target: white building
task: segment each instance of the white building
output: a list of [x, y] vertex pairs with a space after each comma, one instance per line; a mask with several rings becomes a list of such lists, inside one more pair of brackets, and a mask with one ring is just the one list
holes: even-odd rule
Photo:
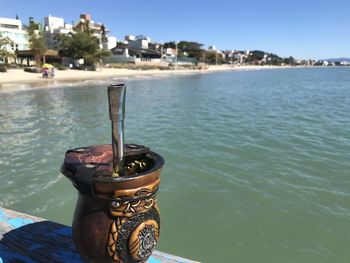
[[1, 37], [7, 37], [13, 42], [12, 44], [7, 46], [6, 48], [9, 52], [13, 53], [17, 50], [29, 50], [28, 34], [22, 27], [22, 22], [18, 19], [0, 18], [0, 33]]
[[70, 24], [65, 23], [63, 18], [55, 17], [54, 17], [50, 15], [49, 16], [44, 18], [44, 32], [46, 44], [49, 50], [50, 49], [57, 50], [59, 45], [59, 35], [66, 34], [73, 32], [73, 26]]
[[111, 49], [116, 47], [117, 39], [116, 37], [107, 35], [110, 31], [101, 23], [95, 23], [92, 19], [91, 15], [87, 14], [81, 14], [79, 21], [76, 22], [74, 26], [71, 24], [65, 23], [63, 18], [55, 17], [50, 15], [44, 18], [44, 27], [45, 37], [46, 43], [49, 49], [57, 50], [59, 45], [59, 35], [65, 34], [69, 34], [74, 32], [74, 30], [78, 30], [85, 31], [87, 26], [91, 30], [93, 35], [99, 39], [101, 49]]
[[136, 39], [137, 38], [133, 35], [126, 35], [125, 38], [126, 41], [135, 41]]
[[141, 49], [148, 49], [148, 46], [149, 42], [145, 39], [138, 39], [134, 41], [130, 41], [129, 40], [128, 45], [130, 48]]
[[245, 56], [238, 51], [234, 51], [233, 54], [233, 59], [237, 61], [238, 64], [243, 64], [243, 59], [244, 61]]
[[64, 28], [65, 25], [64, 20], [63, 18], [55, 17], [54, 17], [50, 15], [49, 16], [44, 18], [44, 20], [45, 30], [50, 31], [56, 30], [57, 29]]
[[103, 43], [103, 47], [104, 49], [108, 49], [110, 50], [116, 47], [117, 45], [117, 38], [113, 36], [107, 36], [107, 41]]
[[139, 36], [138, 36], [132, 40], [134, 38], [130, 38], [130, 36], [126, 36], [129, 38], [125, 40], [129, 41], [128, 42], [128, 47], [136, 49], [148, 49], [149, 45], [149, 44], [151, 41], [152, 40], [148, 37], [146, 37], [141, 35]]
[[208, 51], [215, 51], [216, 53], [217, 49], [215, 45], [211, 45], [208, 47]]
[[164, 53], [168, 56], [175, 57], [177, 54], [177, 49], [175, 48], [166, 48]]

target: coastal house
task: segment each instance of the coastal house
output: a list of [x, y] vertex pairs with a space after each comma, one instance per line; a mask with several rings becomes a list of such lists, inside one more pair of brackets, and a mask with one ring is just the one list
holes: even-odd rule
[[340, 65], [343, 66], [349, 66], [350, 64], [350, 62], [345, 60], [344, 61], [340, 61]]
[[22, 27], [22, 22], [18, 18], [14, 19], [8, 18], [0, 18], [0, 36], [4, 38], [9, 38], [12, 43], [5, 46], [4, 48], [15, 56], [12, 57], [0, 58], [0, 63], [20, 63], [20, 61], [15, 55], [17, 51], [27, 50], [29, 49], [28, 34]]
[[216, 65], [224, 62], [225, 60], [225, 53], [222, 51], [218, 49], [213, 45], [210, 45], [207, 50], [206, 56], [205, 57], [205, 61], [210, 64], [216, 64]]
[[250, 51], [249, 50], [243, 51], [234, 50], [232, 54], [233, 56], [233, 58], [236, 62], [237, 60], [237, 63], [241, 65], [244, 64], [248, 57], [250, 53]]
[[101, 23], [97, 23], [93, 21], [91, 15], [87, 14], [81, 14], [80, 17], [79, 21], [75, 23], [73, 29], [79, 31], [85, 31], [90, 30], [94, 36], [98, 38], [99, 40], [101, 50], [102, 49], [106, 49], [110, 50], [116, 47], [117, 43], [117, 38], [109, 35], [110, 31], [105, 25]]
[[216, 53], [220, 55], [224, 58], [225, 58], [225, 56], [224, 52], [218, 49], [217, 49], [215, 45], [210, 45], [208, 48], [208, 52], [211, 52]]
[[162, 47], [161, 50], [161, 59], [170, 63], [175, 63], [176, 58], [178, 54], [177, 50], [178, 49], [169, 47], [165, 48]]
[[223, 54], [224, 60], [227, 62], [225, 63], [233, 64], [234, 59], [233, 52], [234, 54], [234, 50], [225, 50], [224, 52], [223, 50]]
[[124, 43], [118, 43], [116, 47], [112, 49], [111, 48], [112, 55], [104, 59], [104, 62], [107, 63], [135, 63], [135, 59], [137, 59], [133, 56], [130, 56], [129, 51], [129, 50]]
[[165, 48], [163, 51], [166, 56], [174, 57], [177, 56], [178, 52], [176, 48]]
[[233, 59], [237, 61], [239, 64], [243, 64], [243, 55], [238, 51], [234, 51], [233, 54]]
[[175, 64], [184, 66], [187, 65], [195, 65], [197, 61], [196, 59], [188, 57], [188, 53], [184, 51], [180, 57], [179, 54], [178, 49], [174, 48], [162, 48], [161, 51], [162, 57], [162, 61], [165, 61], [174, 65]]
[[105, 59], [106, 64], [107, 63], [142, 63], [146, 62], [151, 63], [157, 63], [161, 62], [161, 55], [159, 51], [151, 49], [138, 48], [130, 47], [127, 45], [118, 44], [117, 47], [116, 47], [111, 50], [112, 54], [113, 55]]
[[131, 37], [133, 36], [126, 36], [127, 44], [128, 47], [134, 49], [147, 49], [149, 48], [149, 44], [151, 41], [152, 40], [148, 37], [142, 36], [144, 35], [140, 35], [133, 38]]
[[161, 63], [161, 52], [158, 45], [151, 43], [151, 39], [142, 35], [135, 36], [131, 35], [126, 35], [124, 42], [118, 42], [117, 46], [112, 49], [111, 48], [112, 56], [105, 59], [105, 63], [149, 63]]

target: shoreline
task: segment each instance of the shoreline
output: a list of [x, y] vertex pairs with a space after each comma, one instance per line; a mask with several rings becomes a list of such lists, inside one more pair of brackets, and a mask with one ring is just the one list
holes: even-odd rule
[[58, 71], [55, 77], [51, 79], [44, 79], [40, 73], [32, 73], [26, 72], [22, 69], [11, 69], [6, 73], [0, 73], [0, 93], [5, 92], [9, 92], [42, 88], [52, 88], [61, 84], [74, 84], [93, 81], [109, 81], [118, 79], [133, 78], [153, 78], [158, 77], [181, 76], [196, 74], [204, 74], [227, 71], [237, 71], [273, 69], [292, 68], [287, 66], [241, 66], [235, 67], [223, 65], [224, 66], [211, 66], [205, 70], [192, 70], [188, 69], [170, 70], [139, 70], [123, 69], [103, 68], [96, 71], [66, 70], [62, 71]]

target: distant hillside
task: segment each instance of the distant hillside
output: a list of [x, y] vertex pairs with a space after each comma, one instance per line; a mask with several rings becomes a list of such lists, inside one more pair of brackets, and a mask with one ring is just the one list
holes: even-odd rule
[[341, 62], [343, 61], [350, 62], [350, 58], [330, 58], [326, 59], [322, 59], [322, 61], [335, 62]]

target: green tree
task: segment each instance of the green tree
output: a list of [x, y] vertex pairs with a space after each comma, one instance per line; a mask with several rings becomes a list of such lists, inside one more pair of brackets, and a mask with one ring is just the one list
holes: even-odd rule
[[202, 48], [203, 44], [195, 42], [189, 41], [181, 41], [176, 45], [176, 41], [172, 41], [164, 43], [163, 48], [171, 48], [175, 49], [177, 45], [178, 52], [178, 56], [181, 57], [187, 57], [194, 58], [198, 60], [202, 60], [204, 53], [205, 55], [205, 50]]
[[176, 42], [175, 41], [172, 41], [164, 43], [163, 48], [171, 48], [175, 49], [176, 47]]
[[295, 60], [291, 55], [289, 58], [285, 58], [283, 59], [283, 63], [287, 64], [288, 65], [294, 65], [295, 64]]
[[47, 49], [47, 47], [45, 43], [45, 40], [42, 34], [40, 33], [38, 34], [34, 34], [29, 37], [29, 45], [31, 52], [32, 53], [34, 57], [36, 62], [36, 66], [39, 67], [41, 66], [42, 59], [45, 64], [45, 57], [44, 55]]
[[222, 54], [218, 53], [215, 51], [208, 51], [207, 53], [206, 51], [205, 57], [205, 61], [210, 64], [218, 64], [218, 65], [223, 63], [224, 62], [224, 58], [223, 58]]
[[74, 59], [84, 59], [84, 67], [90, 67], [101, 61], [105, 57], [111, 55], [110, 50], [101, 50], [99, 47], [99, 41], [97, 37], [93, 36], [90, 32], [79, 31], [68, 35], [61, 35], [61, 43], [59, 48], [59, 52], [60, 56], [71, 57]]
[[6, 37], [2, 37], [2, 35], [0, 35], [0, 58], [4, 60], [5, 60], [9, 57], [13, 57], [15, 55], [7, 49], [8, 45], [13, 45], [13, 41], [10, 38]]
[[247, 58], [246, 62], [252, 64], [259, 64], [259, 62], [263, 60], [266, 53], [263, 51], [258, 50], [254, 50], [249, 52], [249, 56]]
[[40, 24], [34, 21], [33, 17], [29, 17], [29, 25], [27, 27], [27, 31], [30, 36], [34, 34], [36, 32], [40, 30]]
[[127, 48], [127, 44], [125, 44], [125, 43], [121, 41], [117, 41], [117, 47], [120, 47]]
[[178, 44], [178, 52], [180, 56], [185, 56], [199, 60], [201, 60], [205, 51], [202, 48], [203, 44], [195, 42], [189, 41], [180, 41]]
[[267, 60], [267, 64], [270, 65], [281, 65], [281, 64], [283, 61], [283, 59], [277, 55], [272, 53], [270, 53], [269, 55], [268, 53]]

